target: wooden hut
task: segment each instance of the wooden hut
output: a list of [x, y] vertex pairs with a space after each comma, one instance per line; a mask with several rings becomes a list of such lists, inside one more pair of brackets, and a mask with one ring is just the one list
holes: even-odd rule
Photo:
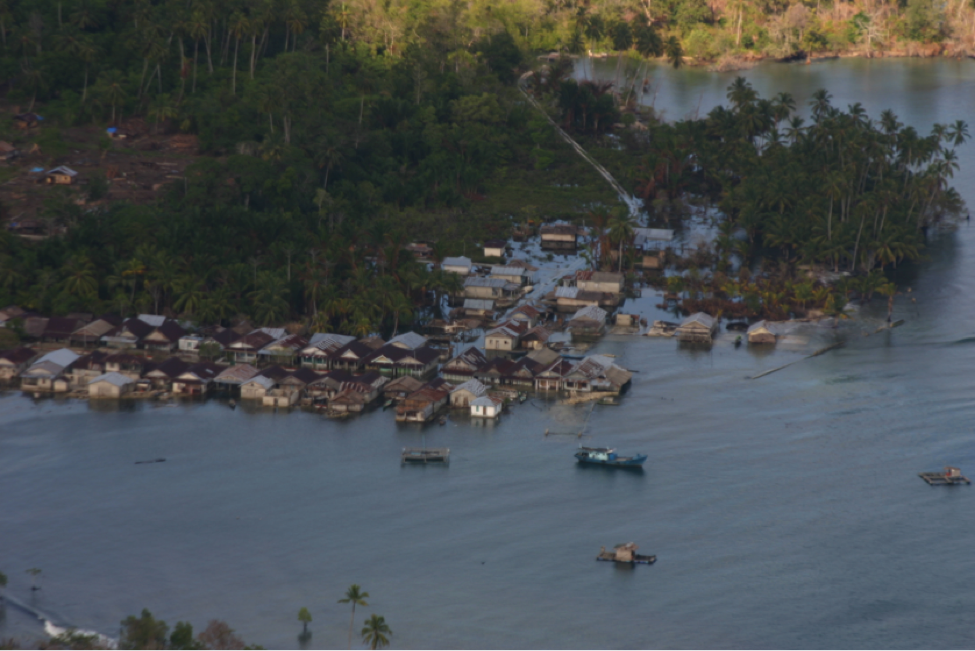
[[718, 324], [717, 320], [709, 315], [702, 312], [698, 312], [687, 317], [676, 330], [676, 334], [680, 342], [693, 343], [702, 343], [709, 344], [713, 342], [713, 338], [717, 331]]
[[776, 334], [770, 329], [770, 325], [766, 320], [761, 320], [751, 325], [747, 331], [748, 344], [776, 344]]
[[78, 175], [78, 172], [66, 166], [60, 166], [48, 171], [43, 178], [46, 183], [60, 185], [70, 185], [74, 183]]

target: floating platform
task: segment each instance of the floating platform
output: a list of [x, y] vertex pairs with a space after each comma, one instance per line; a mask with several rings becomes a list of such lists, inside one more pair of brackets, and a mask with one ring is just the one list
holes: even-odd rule
[[931, 486], [940, 485], [970, 485], [971, 481], [967, 478], [961, 475], [960, 469], [954, 467], [946, 466], [944, 472], [924, 472], [917, 474]]
[[401, 459], [401, 463], [408, 464], [448, 463], [450, 450], [447, 448], [403, 448]]

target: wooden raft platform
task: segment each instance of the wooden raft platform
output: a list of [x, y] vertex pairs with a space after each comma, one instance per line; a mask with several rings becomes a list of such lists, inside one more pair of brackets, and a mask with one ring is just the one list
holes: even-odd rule
[[403, 448], [401, 459], [401, 463], [419, 463], [423, 464], [430, 463], [448, 463], [450, 450], [447, 448]]
[[925, 472], [919, 473], [919, 477], [926, 481], [929, 485], [970, 485], [971, 481], [967, 478], [961, 475], [960, 469], [953, 467], [945, 467], [945, 472]]

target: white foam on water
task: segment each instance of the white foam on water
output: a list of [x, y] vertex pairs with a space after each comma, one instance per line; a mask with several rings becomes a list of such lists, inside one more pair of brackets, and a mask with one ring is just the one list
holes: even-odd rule
[[44, 630], [46, 634], [53, 638], [72, 632], [78, 635], [89, 636], [95, 636], [97, 640], [98, 646], [110, 649], [118, 649], [118, 641], [95, 631], [65, 627], [60, 627], [53, 624], [50, 620], [44, 619]]

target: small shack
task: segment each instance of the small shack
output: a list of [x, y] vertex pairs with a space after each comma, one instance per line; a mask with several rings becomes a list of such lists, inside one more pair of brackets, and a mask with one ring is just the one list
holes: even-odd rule
[[31, 112], [20, 114], [14, 116], [14, 124], [17, 128], [26, 130], [37, 126], [38, 124], [43, 118], [35, 113]]
[[698, 343], [711, 344], [718, 327], [717, 320], [706, 313], [698, 312], [687, 317], [682, 322], [676, 331], [676, 335], [681, 342], [688, 343]]
[[42, 177], [44, 182], [48, 184], [65, 185], [70, 185], [74, 183], [78, 175], [78, 172], [66, 166], [60, 166], [50, 170]]
[[748, 344], [776, 344], [776, 334], [771, 330], [770, 323], [764, 320], [760, 320], [749, 327], [747, 331]]

